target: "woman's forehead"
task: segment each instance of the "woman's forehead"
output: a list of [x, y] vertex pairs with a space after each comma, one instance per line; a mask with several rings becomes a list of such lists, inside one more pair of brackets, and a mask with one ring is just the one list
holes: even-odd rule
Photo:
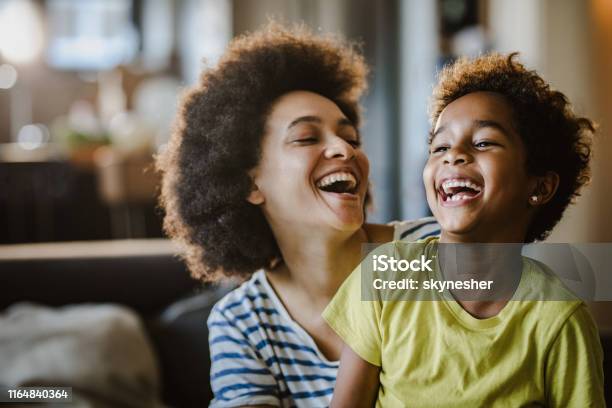
[[312, 122], [336, 122], [340, 119], [346, 118], [345, 116], [337, 105], [331, 100], [323, 96], [313, 92], [312, 91], [293, 91], [283, 95], [274, 102], [268, 118], [268, 123], [275, 127], [279, 126], [287, 129], [298, 120], [301, 118], [307, 118]]

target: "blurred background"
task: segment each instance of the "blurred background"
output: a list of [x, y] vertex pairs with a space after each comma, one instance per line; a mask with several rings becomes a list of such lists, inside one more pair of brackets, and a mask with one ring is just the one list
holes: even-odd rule
[[595, 119], [601, 125], [593, 165], [593, 182], [550, 239], [568, 242], [612, 241], [612, 220], [606, 213], [612, 206], [612, 165], [605, 156], [612, 152], [610, 133], [612, 122], [612, 2], [608, 0], [382, 0], [45, 0], [0, 0], [0, 243], [16, 243], [150, 237], [161, 237], [161, 211], [154, 206], [158, 179], [152, 169], [152, 154], [165, 148], [181, 91], [195, 83], [202, 68], [215, 62], [233, 36], [259, 28], [271, 16], [286, 22], [304, 22], [317, 31], [338, 33], [360, 43], [372, 69], [370, 91], [366, 98], [365, 147], [372, 163], [375, 209], [369, 220], [382, 222], [428, 215], [420, 172], [426, 156], [427, 113], [426, 106], [437, 71], [443, 64], [460, 55], [474, 55], [491, 50], [520, 52], [522, 60], [570, 97], [577, 111]]
[[[0, 0], [0, 313], [0, 384], [62, 384], [71, 386], [83, 398], [98, 396], [121, 399], [110, 406], [157, 406], [143, 396], [160, 395], [165, 404], [178, 407], [205, 406], [210, 399], [208, 337], [204, 321], [213, 304], [229, 287], [210, 287], [194, 281], [161, 231], [163, 213], [156, 205], [159, 180], [153, 169], [153, 157], [167, 142], [182, 91], [195, 84], [202, 69], [215, 63], [232, 37], [258, 28], [272, 17], [285, 23], [304, 22], [316, 31], [337, 33], [360, 43], [372, 70], [365, 108], [364, 142], [370, 158], [375, 208], [369, 221], [383, 222], [429, 215], [420, 176], [427, 154], [427, 104], [437, 72], [445, 64], [462, 55], [473, 56], [486, 51], [519, 52], [521, 60], [570, 97], [576, 111], [597, 121], [600, 131], [595, 141], [592, 182], [550, 237], [551, 242], [612, 242], [612, 33], [612, 0]], [[593, 304], [606, 355], [612, 354], [612, 314], [608, 303]], [[99, 310], [104, 302], [127, 306], [145, 324], [146, 340], [126, 310]], [[23, 300], [45, 305], [43, 309], [22, 304]], [[65, 354], [49, 354], [63, 343]], [[612, 373], [612, 364], [604, 361], [606, 374]], [[115, 383], [100, 383], [101, 377], [114, 379]]]

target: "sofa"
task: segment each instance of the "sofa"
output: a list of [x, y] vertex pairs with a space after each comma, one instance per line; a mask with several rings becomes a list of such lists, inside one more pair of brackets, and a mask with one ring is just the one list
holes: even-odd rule
[[155, 353], [161, 373], [161, 398], [164, 404], [173, 407], [206, 407], [212, 398], [209, 379], [210, 360], [208, 351], [206, 319], [214, 303], [232, 287], [205, 285], [191, 278], [184, 264], [175, 256], [176, 250], [169, 241], [161, 239], [147, 240], [102, 241], [0, 246], [0, 310], [24, 301], [55, 307], [77, 304], [117, 304], [125, 306], [138, 313]]
[[[139, 314], [158, 360], [161, 373], [161, 398], [168, 407], [206, 407], [212, 398], [209, 379], [210, 359], [207, 342], [206, 318], [215, 302], [231, 289], [231, 285], [216, 286], [203, 284], [191, 278], [185, 266], [176, 256], [176, 248], [166, 239], [105, 241], [0, 246], [0, 311], [17, 302], [25, 300], [51, 306], [59, 306], [71, 304], [112, 303], [127, 306]], [[604, 377], [612, 376], [612, 364], [607, 356], [612, 356], [612, 333], [602, 330], [601, 337], [604, 353]], [[612, 390], [606, 385], [606, 400], [612, 402]]]

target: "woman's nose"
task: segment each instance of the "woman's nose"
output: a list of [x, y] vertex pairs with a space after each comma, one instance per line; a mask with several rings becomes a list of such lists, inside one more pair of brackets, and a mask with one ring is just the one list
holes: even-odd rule
[[330, 138], [325, 149], [325, 157], [328, 159], [337, 158], [347, 160], [352, 159], [355, 155], [354, 147], [344, 139], [338, 136], [334, 136]]

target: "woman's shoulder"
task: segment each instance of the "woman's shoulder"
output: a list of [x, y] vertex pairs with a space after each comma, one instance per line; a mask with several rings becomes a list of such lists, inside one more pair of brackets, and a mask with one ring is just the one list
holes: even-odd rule
[[257, 361], [270, 370], [277, 372], [285, 371], [294, 374], [301, 372], [304, 367], [290, 363], [285, 364], [279, 357], [303, 361], [307, 369], [324, 365], [329, 370], [337, 369], [337, 362], [327, 362], [316, 344], [306, 331], [291, 318], [277, 297], [264, 272], [255, 272], [252, 278], [229, 293], [215, 305], [208, 319], [210, 355], [221, 353], [218, 361], [213, 361], [214, 368], [225, 367], [229, 364], [240, 366], [245, 363], [245, 358], [250, 362]]
[[399, 221], [393, 221], [387, 224], [366, 224], [364, 227], [370, 238], [370, 242], [384, 242], [401, 240], [404, 241], [415, 241], [440, 234], [440, 227], [434, 217], [423, 217], [423, 218]]
[[232, 320], [238, 318], [241, 320], [246, 320], [246, 313], [251, 313], [251, 318], [255, 318], [259, 315], [255, 312], [273, 307], [273, 305], [270, 301], [270, 294], [264, 284], [263, 279], [264, 270], [261, 270], [254, 273], [251, 278], [229, 292], [218, 301], [214, 306], [211, 313], [211, 317], [217, 317], [226, 320]]
[[382, 243], [392, 241], [394, 237], [394, 229], [393, 225], [387, 224], [364, 224], [363, 228], [367, 234], [369, 241], [375, 243]]

